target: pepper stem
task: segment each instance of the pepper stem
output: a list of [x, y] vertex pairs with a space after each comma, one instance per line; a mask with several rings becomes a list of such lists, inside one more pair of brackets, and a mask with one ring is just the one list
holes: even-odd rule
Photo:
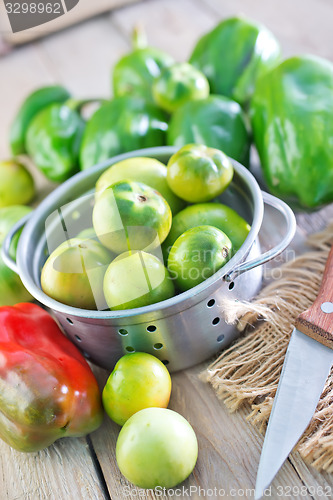
[[134, 50], [144, 49], [148, 46], [147, 35], [143, 25], [139, 24], [137, 24], [134, 28], [132, 34], [132, 45]]
[[104, 103], [108, 102], [107, 100], [102, 98], [81, 99], [70, 98], [72, 99], [68, 99], [65, 103], [65, 105], [71, 109], [71, 110], [76, 111], [79, 113], [81, 112], [83, 107], [88, 104], [95, 103], [106, 104]]

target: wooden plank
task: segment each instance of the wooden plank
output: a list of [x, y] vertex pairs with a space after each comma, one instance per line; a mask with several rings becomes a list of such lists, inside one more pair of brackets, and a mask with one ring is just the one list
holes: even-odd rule
[[98, 476], [94, 467], [93, 461], [85, 438], [63, 438], [50, 447], [37, 453], [21, 453], [14, 450], [1, 441], [0, 446], [0, 493], [1, 499], [12, 500], [22, 499], [27, 500], [61, 499], [92, 500], [104, 500], [105, 496]]
[[129, 50], [129, 44], [118, 31], [117, 27], [110, 23], [109, 14], [88, 21], [63, 32], [59, 33], [40, 41], [38, 45], [46, 64], [57, 74], [57, 79], [71, 91], [77, 98], [96, 97], [110, 98], [111, 94], [110, 75], [111, 69], [123, 53]]
[[[256, 429], [246, 422], [245, 416], [247, 413], [245, 409], [231, 415], [216, 397], [211, 387], [201, 382], [198, 375], [206, 364], [172, 375], [172, 395], [169, 407], [183, 415], [192, 425], [196, 433], [199, 444], [199, 454], [196, 466], [192, 474], [181, 486], [186, 491], [191, 492], [191, 499], [200, 498], [200, 488], [204, 491], [212, 490], [216, 492], [211, 498], [219, 498], [223, 496], [233, 496], [237, 498], [250, 498], [254, 496], [254, 487], [256, 474], [263, 438]], [[103, 426], [92, 435], [91, 439], [111, 496], [115, 500], [122, 500], [125, 496], [132, 499], [140, 497], [152, 499], [157, 497], [151, 492], [146, 492], [130, 484], [120, 473], [116, 464], [115, 451], [116, 441], [120, 428], [106, 416]], [[290, 484], [301, 490], [303, 484], [291, 463], [286, 462], [272, 486], [270, 498], [275, 499], [281, 498], [281, 494]], [[101, 370], [97, 375], [103, 388], [107, 374]], [[311, 495], [306, 494], [292, 498], [301, 498], [310, 499]]]
[[186, 60], [188, 57], [198, 37], [206, 31], [212, 28], [215, 24], [216, 16], [201, 7], [196, 1], [190, 0], [148, 0], [141, 4], [134, 5], [117, 10], [111, 13], [111, 18], [119, 27], [123, 32], [128, 40], [129, 39], [133, 28], [137, 23], [143, 25], [147, 33], [150, 45], [155, 46], [169, 53], [178, 61]]
[[329, 205], [317, 211], [311, 213], [300, 212], [296, 214], [297, 221], [298, 225], [304, 229], [308, 234], [312, 233], [317, 232], [325, 228], [330, 220], [333, 221], [333, 204], [329, 204]]
[[281, 43], [284, 55], [288, 56], [308, 52], [333, 60], [333, 32], [332, 27], [333, 9], [332, 2], [321, 0], [278, 0], [222, 0], [201, 0], [202, 4], [206, 6], [210, 13], [214, 12], [222, 18], [241, 14], [264, 24], [273, 31]]
[[7, 158], [10, 154], [8, 143], [8, 137], [10, 125], [20, 104], [30, 92], [41, 86], [51, 84], [55, 82], [54, 74], [45, 64], [36, 46], [32, 44], [13, 51], [10, 55], [0, 59], [1, 90], [0, 97], [1, 120], [0, 121], [0, 158]]
[[[112, 500], [122, 500], [125, 498], [132, 500], [136, 498], [144, 498], [152, 500], [156, 500], [156, 495], [150, 491], [146, 491], [136, 487], [126, 480], [119, 470], [117, 464], [115, 451], [117, 438], [121, 427], [116, 424], [106, 415], [104, 421], [101, 427], [90, 436], [93, 447], [107, 485]], [[93, 370], [99, 383], [100, 389], [102, 390], [106, 382], [109, 372], [94, 366]], [[169, 499], [167, 495], [161, 498]]]
[[[199, 441], [199, 455], [198, 462], [196, 467], [201, 486], [206, 489], [214, 487], [223, 488], [229, 497], [234, 495], [238, 498], [250, 498], [254, 496], [255, 481], [263, 439], [259, 432], [245, 420], [249, 410], [245, 408], [231, 415], [223, 404], [217, 399], [213, 389], [199, 380], [198, 375], [205, 365], [201, 365], [173, 376], [173, 393], [171, 401], [171, 407], [186, 417], [191, 423], [196, 431]], [[275, 499], [281, 498], [281, 493], [291, 484], [301, 489], [303, 484], [292, 466], [287, 461], [272, 484], [271, 494], [270, 498]], [[312, 498], [309, 494], [302, 498]], [[189, 482], [194, 481], [190, 477]]]

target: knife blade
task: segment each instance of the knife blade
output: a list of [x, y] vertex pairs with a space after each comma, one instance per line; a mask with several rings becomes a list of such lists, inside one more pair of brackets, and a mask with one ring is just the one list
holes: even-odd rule
[[262, 498], [265, 490], [270, 484], [288, 456], [306, 429], [314, 413], [333, 362], [333, 246], [327, 260], [318, 296], [312, 306], [298, 316], [288, 347], [266, 432], [258, 469], [255, 491], [255, 500]]

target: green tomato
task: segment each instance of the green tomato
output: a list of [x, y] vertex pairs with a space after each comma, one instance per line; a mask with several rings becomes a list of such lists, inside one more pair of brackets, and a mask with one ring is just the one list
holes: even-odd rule
[[177, 197], [168, 186], [166, 179], [167, 173], [167, 169], [165, 165], [159, 161], [155, 159], [147, 157], [135, 157], [121, 161], [113, 165], [104, 172], [98, 180], [96, 184], [96, 195], [97, 195], [112, 184], [119, 181], [128, 180], [142, 182], [158, 191], [165, 199], [169, 205], [173, 214], [179, 212], [184, 206], [184, 201]]
[[190, 100], [200, 100], [208, 97], [209, 93], [209, 84], [207, 78], [202, 72], [190, 64], [186, 63], [177, 63], [164, 69], [159, 77], [155, 79], [152, 88], [153, 96], [156, 104], [167, 112], [172, 113], [178, 109], [181, 105]]
[[62, 303], [75, 307], [86, 309], [101, 309], [105, 302], [103, 294], [103, 280], [106, 269], [112, 258], [111, 254], [98, 241], [75, 238], [73, 238], [64, 242], [55, 249], [47, 260], [42, 270], [41, 277], [41, 285], [44, 292], [54, 299]]
[[[33, 211], [31, 208], [23, 205], [12, 205], [12, 206], [0, 208], [0, 247], [1, 247], [5, 238], [12, 227], [21, 219]], [[22, 231], [22, 229], [13, 236], [9, 254], [14, 261], [16, 257], [16, 250], [18, 243], [19, 238]]]
[[147, 408], [136, 413], [126, 422], [119, 434], [116, 446], [116, 457], [118, 466], [121, 472], [127, 479], [140, 488], [153, 489], [158, 486], [164, 488], [172, 488], [186, 479], [194, 469], [198, 454], [198, 442], [193, 429], [184, 417], [172, 410], [159, 408]]
[[0, 161], [0, 177], [1, 181], [0, 186], [0, 207], [4, 207], [21, 204], [28, 204], [35, 197], [35, 187], [33, 177], [24, 165], [15, 160]]
[[233, 165], [229, 159], [222, 151], [202, 145], [188, 144], [182, 148], [170, 158], [167, 167], [167, 181], [170, 187], [175, 194], [186, 201], [194, 203], [208, 201], [219, 195], [227, 188], [231, 181], [233, 176]]
[[110, 309], [115, 310], [129, 309], [146, 306], [152, 304], [168, 299], [174, 295], [174, 286], [167, 270], [159, 259], [154, 255], [142, 251], [131, 253], [127, 252], [117, 257], [109, 266], [105, 274], [103, 287], [105, 299]]
[[163, 245], [164, 253], [167, 255], [177, 238], [187, 230], [202, 225], [209, 225], [217, 228], [226, 233], [232, 243], [232, 252], [235, 253], [243, 244], [251, 228], [249, 224], [233, 209], [225, 205], [218, 203], [204, 203], [189, 206], [182, 210], [173, 218], [171, 230]]
[[165, 365], [157, 358], [148, 353], [140, 352], [125, 355], [118, 361], [108, 379], [102, 393], [103, 405], [109, 417], [118, 424], [122, 426], [133, 414], [145, 408], [156, 407], [167, 408], [169, 402], [171, 390], [171, 377]]
[[227, 235], [215, 227], [205, 225], [189, 229], [176, 240], [170, 251], [168, 259], [168, 268], [172, 277], [181, 291], [185, 291], [190, 289], [204, 281], [216, 272], [228, 261], [231, 252], [232, 244]]
[[[32, 301], [34, 299], [25, 288], [19, 276], [9, 268], [5, 264], [1, 256], [0, 257], [0, 306], [6, 305], [10, 306], [20, 302]], [[32, 211], [30, 207], [18, 205], [6, 207], [0, 209], [0, 250], [6, 236], [13, 225]], [[16, 249], [22, 229], [15, 234], [9, 252], [11, 258], [15, 260], [16, 256]]]
[[93, 211], [93, 225], [96, 233], [102, 244], [117, 254], [132, 250], [150, 250], [158, 247], [166, 238], [170, 230], [172, 219], [171, 209], [160, 193], [143, 183], [131, 181], [120, 181], [108, 187], [97, 198]]

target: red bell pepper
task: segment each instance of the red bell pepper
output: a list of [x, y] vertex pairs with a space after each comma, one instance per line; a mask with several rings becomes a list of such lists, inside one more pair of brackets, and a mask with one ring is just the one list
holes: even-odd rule
[[103, 416], [100, 393], [97, 382], [88, 364], [77, 348], [64, 335], [50, 314], [35, 304], [21, 303], [12, 307], [8, 306], [0, 307], [0, 437], [11, 446], [20, 451], [32, 452], [45, 448], [61, 437], [86, 435], [100, 426]]

